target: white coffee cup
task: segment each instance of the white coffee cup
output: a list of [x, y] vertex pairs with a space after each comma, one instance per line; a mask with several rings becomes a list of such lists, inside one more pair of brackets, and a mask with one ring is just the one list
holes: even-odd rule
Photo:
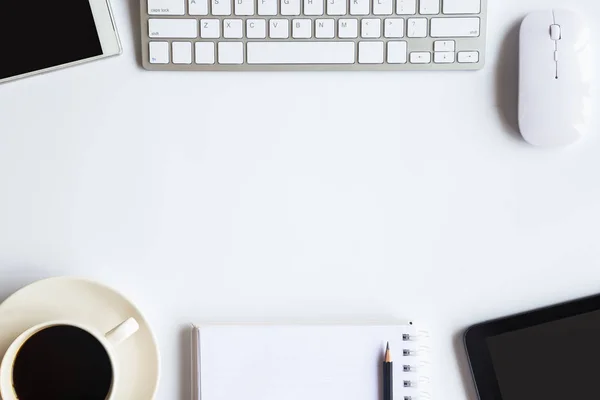
[[93, 327], [71, 321], [52, 321], [43, 323], [35, 326], [25, 331], [16, 338], [9, 347], [4, 356], [0, 365], [0, 398], [4, 400], [18, 400], [13, 384], [13, 373], [15, 361], [22, 346], [31, 338], [36, 334], [48, 328], [56, 326], [70, 326], [78, 328], [92, 335], [105, 349], [112, 367], [112, 382], [110, 390], [105, 400], [114, 400], [119, 381], [118, 365], [116, 361], [116, 354], [117, 346], [137, 332], [139, 328], [138, 322], [133, 318], [129, 318], [112, 329], [105, 334], [100, 333]]

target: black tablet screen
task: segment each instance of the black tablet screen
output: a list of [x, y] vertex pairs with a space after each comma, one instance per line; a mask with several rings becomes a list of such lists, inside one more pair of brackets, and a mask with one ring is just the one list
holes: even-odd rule
[[503, 400], [527, 400], [538, 399], [549, 400], [582, 399], [600, 399], [600, 311], [595, 311], [494, 336], [488, 338], [487, 343]]
[[0, 58], [0, 79], [1, 79], [102, 55], [102, 49], [90, 6], [89, 0], [32, 1], [20, 0], [0, 0], [0, 15], [3, 19], [0, 23], [0, 38], [2, 38], [2, 46]]

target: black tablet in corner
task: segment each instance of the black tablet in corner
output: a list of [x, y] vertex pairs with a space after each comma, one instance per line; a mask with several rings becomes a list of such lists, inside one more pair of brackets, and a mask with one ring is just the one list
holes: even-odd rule
[[464, 338], [472, 373], [480, 400], [551, 400], [600, 399], [600, 295], [589, 297], [486, 322], [473, 326], [466, 331]]

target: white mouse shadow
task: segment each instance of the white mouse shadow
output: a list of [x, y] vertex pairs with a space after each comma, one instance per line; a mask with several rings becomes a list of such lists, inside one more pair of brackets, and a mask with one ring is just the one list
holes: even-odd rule
[[519, 73], [519, 32], [521, 19], [509, 28], [501, 45], [495, 74], [496, 82], [496, 102], [504, 128], [510, 136], [519, 141], [524, 142], [519, 130], [518, 117]]

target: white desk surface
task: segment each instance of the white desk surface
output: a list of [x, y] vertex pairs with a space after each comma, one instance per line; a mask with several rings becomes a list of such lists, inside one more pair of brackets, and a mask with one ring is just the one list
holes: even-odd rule
[[[565, 150], [542, 150], [529, 147], [515, 134], [516, 98], [517, 23], [528, 11], [555, 6], [577, 8], [593, 22], [600, 13], [600, 1], [489, 0], [488, 65], [478, 73], [152, 73], [140, 69], [138, 0], [114, 0], [114, 8], [124, 47], [123, 56], [0, 86], [0, 298], [22, 285], [52, 275], [76, 275], [100, 280], [126, 293], [140, 306], [155, 329], [164, 362], [158, 400], [189, 399], [189, 350], [187, 324], [192, 321], [310, 321], [365, 320], [394, 317], [422, 319], [436, 334], [437, 397], [445, 400], [474, 399], [472, 385], [466, 372], [460, 334], [471, 323], [600, 291], [600, 134], [597, 126], [585, 141]], [[592, 25], [595, 37], [600, 37], [598, 23]]]

